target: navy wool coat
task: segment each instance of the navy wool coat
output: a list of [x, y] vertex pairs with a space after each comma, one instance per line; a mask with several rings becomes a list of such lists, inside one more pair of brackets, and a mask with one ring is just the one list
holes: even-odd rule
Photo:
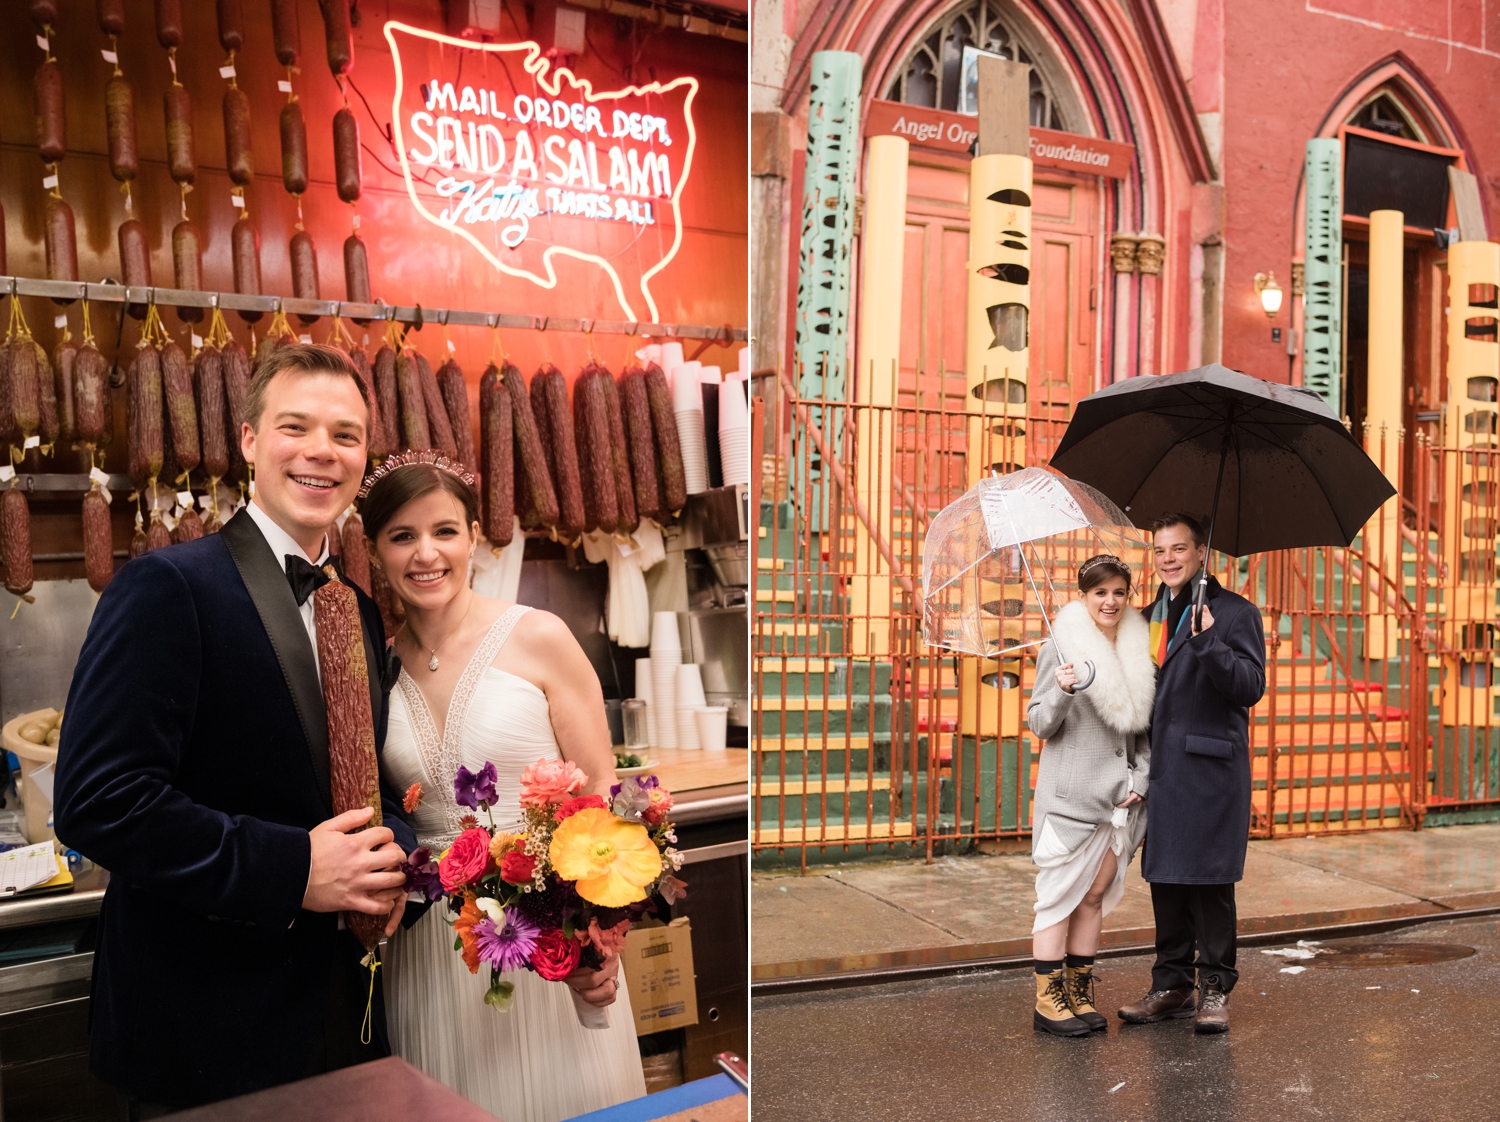
[[1188, 623], [1159, 668], [1151, 740], [1150, 813], [1141, 874], [1148, 883], [1223, 884], [1242, 880], [1250, 819], [1251, 773], [1248, 731], [1249, 711], [1265, 691], [1265, 637], [1260, 613], [1256, 606], [1209, 578], [1206, 602], [1214, 618], [1213, 627], [1191, 636]]
[[[357, 1046], [370, 975], [357, 965], [364, 951], [332, 915], [302, 911], [310, 864], [309, 829], [332, 816], [326, 714], [309, 638], [278, 558], [244, 511], [217, 534], [150, 553], [122, 567], [99, 600], [70, 687], [57, 764], [55, 820], [57, 836], [110, 871], [92, 979], [91, 1068], [98, 1076], [141, 1101], [182, 1108], [254, 1091], [385, 1053], [379, 981], [374, 996], [377, 1038], [368, 1050]], [[385, 732], [384, 635], [378, 609], [357, 589], [366, 637], [378, 746]], [[394, 792], [382, 791], [382, 815], [407, 853], [416, 845]]]

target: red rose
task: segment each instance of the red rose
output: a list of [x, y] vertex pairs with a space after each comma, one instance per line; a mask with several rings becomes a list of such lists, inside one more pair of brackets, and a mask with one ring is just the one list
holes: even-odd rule
[[439, 862], [440, 879], [445, 892], [451, 893], [457, 888], [479, 878], [483, 873], [489, 858], [490, 835], [483, 828], [471, 828], [460, 834], [447, 853]]
[[533, 878], [536, 865], [535, 857], [521, 850], [513, 850], [504, 854], [500, 867], [501, 879], [510, 884], [519, 885], [530, 882]]
[[588, 795], [569, 799], [558, 805], [555, 811], [555, 821], [560, 822], [583, 809], [606, 809], [608, 804], [604, 797], [599, 795]]
[[578, 967], [582, 950], [579, 943], [564, 936], [560, 930], [553, 929], [537, 937], [530, 962], [538, 975], [547, 981], [562, 981]]

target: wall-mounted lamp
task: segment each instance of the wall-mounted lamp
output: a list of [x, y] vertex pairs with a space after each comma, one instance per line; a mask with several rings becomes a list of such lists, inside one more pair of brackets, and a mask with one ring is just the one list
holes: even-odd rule
[[1260, 298], [1262, 307], [1269, 318], [1274, 319], [1281, 308], [1283, 296], [1283, 291], [1274, 278], [1274, 273], [1256, 273], [1254, 280], [1254, 287]]

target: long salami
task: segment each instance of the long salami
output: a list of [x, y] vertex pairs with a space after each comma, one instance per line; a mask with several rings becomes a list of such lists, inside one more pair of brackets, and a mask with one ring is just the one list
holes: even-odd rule
[[611, 533], [618, 529], [619, 513], [609, 441], [609, 420], [601, 379], [609, 375], [592, 362], [576, 379], [573, 390], [573, 422], [584, 511], [584, 530]]
[[451, 458], [458, 458], [457, 446], [442, 394], [434, 372], [425, 357], [418, 353], [415, 357], [425, 408], [431, 446]]
[[625, 369], [619, 383], [622, 419], [624, 423], [637, 513], [640, 518], [659, 519], [660, 490], [657, 476], [655, 447], [644, 370], [633, 365]]
[[661, 492], [658, 519], [662, 521], [677, 514], [686, 503], [686, 484], [679, 436], [672, 405], [671, 392], [663, 372], [657, 364], [653, 363], [646, 370], [645, 379], [657, 456], [657, 471]]
[[133, 483], [142, 488], [159, 476], [163, 466], [163, 409], [160, 357], [155, 347], [148, 345], [139, 348], [127, 374], [127, 408], [128, 464]]
[[608, 427], [608, 442], [613, 472], [613, 479], [619, 514], [616, 532], [622, 534], [633, 534], [639, 523], [619, 395], [615, 380], [608, 370], [601, 368], [602, 376], [600, 380], [606, 407]]
[[45, 352], [39, 344], [33, 344], [37, 359], [38, 373], [37, 385], [38, 393], [38, 431], [41, 444], [49, 448], [54, 447], [60, 434], [60, 422], [56, 394], [55, 374]]
[[5, 568], [4, 587], [16, 596], [25, 596], [33, 587], [33, 566], [29, 507], [23, 490], [13, 485], [0, 494], [0, 528], [3, 532], [3, 548]]
[[74, 401], [74, 365], [79, 349], [71, 337], [65, 337], [58, 344], [54, 351], [52, 362], [54, 389], [58, 421], [58, 437], [65, 445], [77, 438], [76, 415]]
[[110, 427], [108, 383], [109, 364], [92, 341], [86, 340], [80, 348], [72, 364], [76, 433], [77, 439], [88, 449], [97, 448], [104, 443]]
[[108, 504], [96, 486], [84, 495], [82, 515], [85, 572], [90, 587], [96, 592], [102, 593], [114, 574], [112, 530]]
[[400, 410], [396, 371], [397, 354], [390, 345], [383, 345], [377, 352], [372, 366], [378, 418], [381, 429], [381, 441], [388, 455], [401, 447]]
[[367, 435], [367, 451], [370, 458], [381, 460], [393, 450], [385, 441], [385, 433], [375, 381], [375, 375], [366, 352], [361, 348], [352, 345], [347, 351], [358, 372], [368, 400], [369, 424]]
[[63, 77], [56, 59], [48, 59], [38, 66], [34, 80], [35, 113], [38, 150], [42, 160], [53, 164], [63, 159], [67, 151]]
[[162, 386], [164, 401], [164, 424], [169, 426], [176, 476], [185, 475], [198, 467], [201, 460], [201, 451], [198, 427], [197, 408], [194, 395], [193, 372], [181, 348], [173, 341], [163, 347], [160, 355]]
[[279, 125], [282, 159], [282, 176], [285, 190], [296, 197], [307, 191], [309, 173], [308, 148], [306, 127], [300, 103], [296, 101], [290, 101], [282, 108], [279, 119]]
[[485, 536], [492, 544], [503, 547], [512, 540], [514, 533], [514, 487], [513, 424], [511, 395], [493, 362], [486, 369], [480, 380], [480, 448], [481, 526]]
[[557, 492], [559, 515], [557, 525], [559, 536], [574, 542], [585, 528], [585, 516], [574, 430], [565, 377], [553, 364], [545, 363], [531, 383], [532, 402], [549, 470]]
[[196, 172], [195, 146], [192, 125], [192, 111], [190, 95], [185, 86], [174, 84], [168, 87], [164, 95], [164, 111], [169, 171], [173, 180], [181, 185], [194, 183]]
[[226, 438], [229, 463], [229, 472], [226, 478], [241, 480], [246, 477], [246, 466], [241, 449], [242, 432], [247, 410], [246, 400], [250, 376], [249, 359], [242, 345], [232, 339], [221, 348], [221, 358], [225, 395]]
[[456, 450], [456, 458], [472, 471], [477, 467], [466, 383], [463, 372], [454, 359], [450, 358], [442, 364], [435, 375]]
[[415, 352], [404, 348], [396, 358], [395, 369], [399, 400], [399, 413], [401, 425], [400, 439], [404, 449], [423, 450], [432, 447], [427, 421], [427, 407]]
[[343, 247], [343, 255], [346, 285], [345, 299], [351, 303], [371, 303], [371, 293], [368, 261], [365, 244], [356, 234], [351, 234], [345, 241]]
[[193, 379], [201, 444], [201, 465], [213, 481], [224, 477], [229, 469], [222, 354], [218, 347], [210, 345], [201, 349], [193, 364]]
[[507, 361], [500, 371], [500, 378], [509, 391], [513, 421], [513, 485], [516, 507], [524, 528], [532, 529], [555, 526], [558, 518], [557, 497], [526, 382], [519, 369]]
[[372, 594], [371, 570], [362, 518], [356, 513], [350, 513], [341, 531], [341, 561], [347, 578], [368, 594]]

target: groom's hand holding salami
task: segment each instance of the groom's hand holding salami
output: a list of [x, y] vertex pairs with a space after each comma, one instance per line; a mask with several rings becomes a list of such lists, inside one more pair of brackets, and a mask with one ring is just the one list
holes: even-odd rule
[[347, 811], [309, 830], [311, 854], [309, 879], [301, 907], [314, 912], [354, 911], [379, 916], [389, 915], [384, 934], [391, 936], [399, 926], [406, 904], [405, 875], [399, 868], [407, 854], [395, 843], [392, 829], [382, 826], [362, 830], [374, 813], [370, 807]]

